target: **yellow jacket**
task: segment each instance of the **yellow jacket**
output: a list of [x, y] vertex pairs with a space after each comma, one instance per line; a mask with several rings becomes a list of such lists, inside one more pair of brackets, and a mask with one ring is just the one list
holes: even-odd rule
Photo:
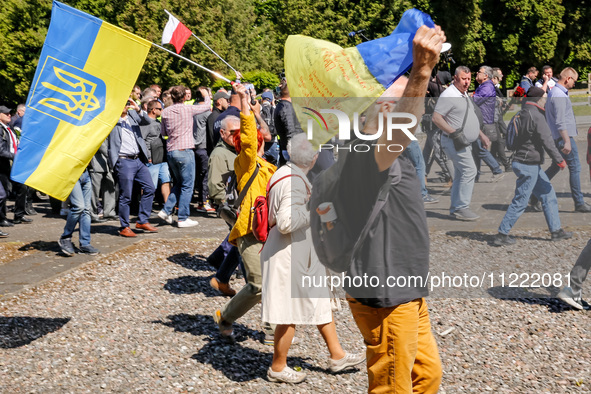
[[259, 172], [250, 187], [241, 204], [238, 217], [235, 225], [232, 229], [229, 238], [229, 242], [235, 245], [237, 238], [244, 236], [252, 232], [252, 216], [251, 209], [254, 202], [258, 196], [265, 195], [268, 182], [276, 170], [276, 166], [259, 157], [257, 153], [258, 148], [256, 124], [254, 114], [247, 116], [240, 114], [241, 126], [241, 150], [234, 163], [234, 170], [238, 181], [237, 190], [239, 193], [243, 189], [254, 172], [258, 162], [260, 166]]

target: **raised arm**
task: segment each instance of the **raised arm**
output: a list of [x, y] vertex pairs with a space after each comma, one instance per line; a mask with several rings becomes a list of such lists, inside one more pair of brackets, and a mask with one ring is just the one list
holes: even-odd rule
[[[432, 70], [438, 62], [442, 45], [445, 41], [445, 35], [439, 26], [432, 28], [425, 26], [421, 26], [417, 31], [413, 40], [413, 64], [408, 83], [401, 98], [395, 108], [394, 112], [407, 113], [414, 115], [418, 121], [424, 112], [424, 100]], [[400, 152], [391, 152], [387, 149], [374, 149], [374, 155], [379, 171], [383, 171], [390, 167], [396, 158], [399, 156]], [[387, 138], [387, 133], [382, 133], [377, 144], [399, 144], [405, 147], [410, 143], [410, 139], [401, 132], [393, 133], [391, 142]], [[384, 110], [392, 108], [391, 103], [383, 103], [380, 110]], [[408, 118], [400, 119], [400, 123], [408, 123]], [[414, 133], [416, 126], [410, 130]], [[386, 117], [383, 122], [386, 124]]]

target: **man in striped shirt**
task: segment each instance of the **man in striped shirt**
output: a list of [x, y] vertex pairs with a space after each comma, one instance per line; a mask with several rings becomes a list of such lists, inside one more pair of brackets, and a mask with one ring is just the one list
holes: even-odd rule
[[185, 86], [176, 86], [170, 89], [173, 104], [163, 110], [161, 120], [162, 127], [161, 132], [163, 136], [168, 138], [167, 142], [168, 162], [176, 182], [163, 208], [157, 215], [168, 223], [172, 224], [172, 214], [174, 207], [178, 201], [178, 228], [197, 226], [198, 222], [190, 219], [190, 202], [193, 194], [195, 175], [194, 141], [193, 134], [193, 116], [211, 110], [209, 94], [204, 88], [202, 93], [205, 100], [197, 105], [184, 105], [185, 95]]

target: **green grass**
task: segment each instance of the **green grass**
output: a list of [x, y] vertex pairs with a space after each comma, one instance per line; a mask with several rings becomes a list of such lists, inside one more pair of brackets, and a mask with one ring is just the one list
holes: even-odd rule
[[[591, 105], [573, 105], [573, 111], [576, 116], [591, 116]], [[503, 118], [505, 121], [509, 121], [521, 108], [520, 104], [513, 105], [513, 110], [506, 113]], [[574, 103], [578, 101], [584, 101], [588, 103], [588, 97], [584, 97], [583, 100], [575, 100], [575, 98], [572, 98], [572, 102]]]

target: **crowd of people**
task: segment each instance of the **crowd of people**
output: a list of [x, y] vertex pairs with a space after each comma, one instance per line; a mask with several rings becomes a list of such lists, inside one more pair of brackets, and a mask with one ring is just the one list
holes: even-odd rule
[[[314, 149], [298, 122], [285, 78], [276, 90], [264, 89], [260, 97], [251, 84], [234, 84], [231, 90], [200, 87], [194, 92], [183, 86], [174, 86], [164, 92], [157, 83], [143, 90], [136, 85], [115, 126], [77, 182], [68, 199], [66, 224], [58, 242], [62, 252], [71, 257], [76, 251], [71, 236], [79, 225], [79, 252], [93, 255], [100, 252], [91, 245], [90, 224], [119, 220], [119, 236], [136, 237], [130, 218], [133, 204], [138, 206], [134, 229], [155, 234], [159, 228], [150, 223], [156, 195], [163, 206], [157, 213], [160, 225], [174, 225], [185, 229], [199, 224], [191, 215], [192, 202], [197, 212], [222, 216], [228, 224], [228, 235], [206, 261], [216, 269], [210, 285], [231, 299], [212, 315], [223, 337], [233, 338], [233, 324], [261, 300], [265, 343], [274, 346], [273, 360], [266, 375], [271, 382], [300, 383], [307, 374], [287, 367], [287, 354], [294, 339], [295, 324], [316, 324], [329, 349], [329, 370], [335, 373], [367, 361], [370, 392], [438, 392], [442, 372], [436, 343], [431, 332], [425, 287], [389, 288], [371, 297], [347, 288], [349, 306], [367, 346], [367, 352], [353, 355], [340, 346], [333, 316], [335, 296], [324, 286], [313, 296], [290, 279], [294, 273], [312, 276], [330, 275], [315, 253], [310, 222], [309, 200], [313, 192], [312, 179], [335, 162], [335, 152]], [[401, 145], [409, 147], [402, 153], [374, 149], [372, 154], [351, 153], [346, 156], [337, 188], [344, 201], [334, 202], [345, 214], [341, 219], [354, 239], [364, 232], [377, 196], [385, 192], [385, 202], [372, 225], [380, 228], [362, 241], [348, 273], [386, 276], [407, 273], [424, 277], [429, 271], [429, 239], [424, 205], [439, 202], [427, 189], [426, 177], [434, 160], [440, 167], [451, 193], [450, 218], [472, 222], [480, 218], [470, 207], [473, 189], [480, 176], [480, 161], [490, 167], [494, 183], [512, 170], [517, 176], [515, 193], [492, 244], [499, 247], [516, 243], [508, 234], [529, 204], [544, 213], [553, 242], [573, 237], [561, 227], [556, 195], [550, 179], [568, 166], [572, 196], [577, 212], [591, 212], [591, 206], [583, 200], [578, 153], [574, 139], [578, 131], [568, 95], [579, 75], [567, 66], [556, 78], [548, 65], [537, 82], [537, 68], [530, 68], [519, 84], [526, 95], [520, 99], [519, 132], [508, 156], [504, 138], [508, 131], [503, 116], [518, 99], [505, 100], [500, 89], [502, 70], [482, 65], [476, 72], [477, 90], [468, 95], [473, 73], [467, 66], [457, 66], [453, 75], [434, 71], [445, 36], [439, 28], [421, 27], [413, 41], [414, 64], [408, 78], [402, 78], [382, 95], [399, 100], [380, 100], [366, 112], [363, 133], [375, 135], [382, 112], [407, 112], [419, 118], [426, 137], [424, 148], [404, 136], [393, 136]], [[17, 151], [26, 106], [20, 104], [11, 120], [11, 109], [0, 105], [0, 228], [32, 222], [31, 188], [9, 180], [11, 164]], [[578, 309], [585, 308], [580, 289], [590, 267], [591, 240], [571, 272], [572, 286], [562, 289], [558, 297]], [[267, 196], [269, 235], [264, 243], [253, 234], [253, 206], [258, 196]], [[238, 293], [230, 285], [230, 278], [239, 266], [245, 274], [246, 284]], [[6, 205], [10, 189], [15, 197], [14, 220], [8, 221]], [[553, 163], [543, 172], [544, 150]], [[384, 132], [377, 141], [385, 144], [387, 136]]]

